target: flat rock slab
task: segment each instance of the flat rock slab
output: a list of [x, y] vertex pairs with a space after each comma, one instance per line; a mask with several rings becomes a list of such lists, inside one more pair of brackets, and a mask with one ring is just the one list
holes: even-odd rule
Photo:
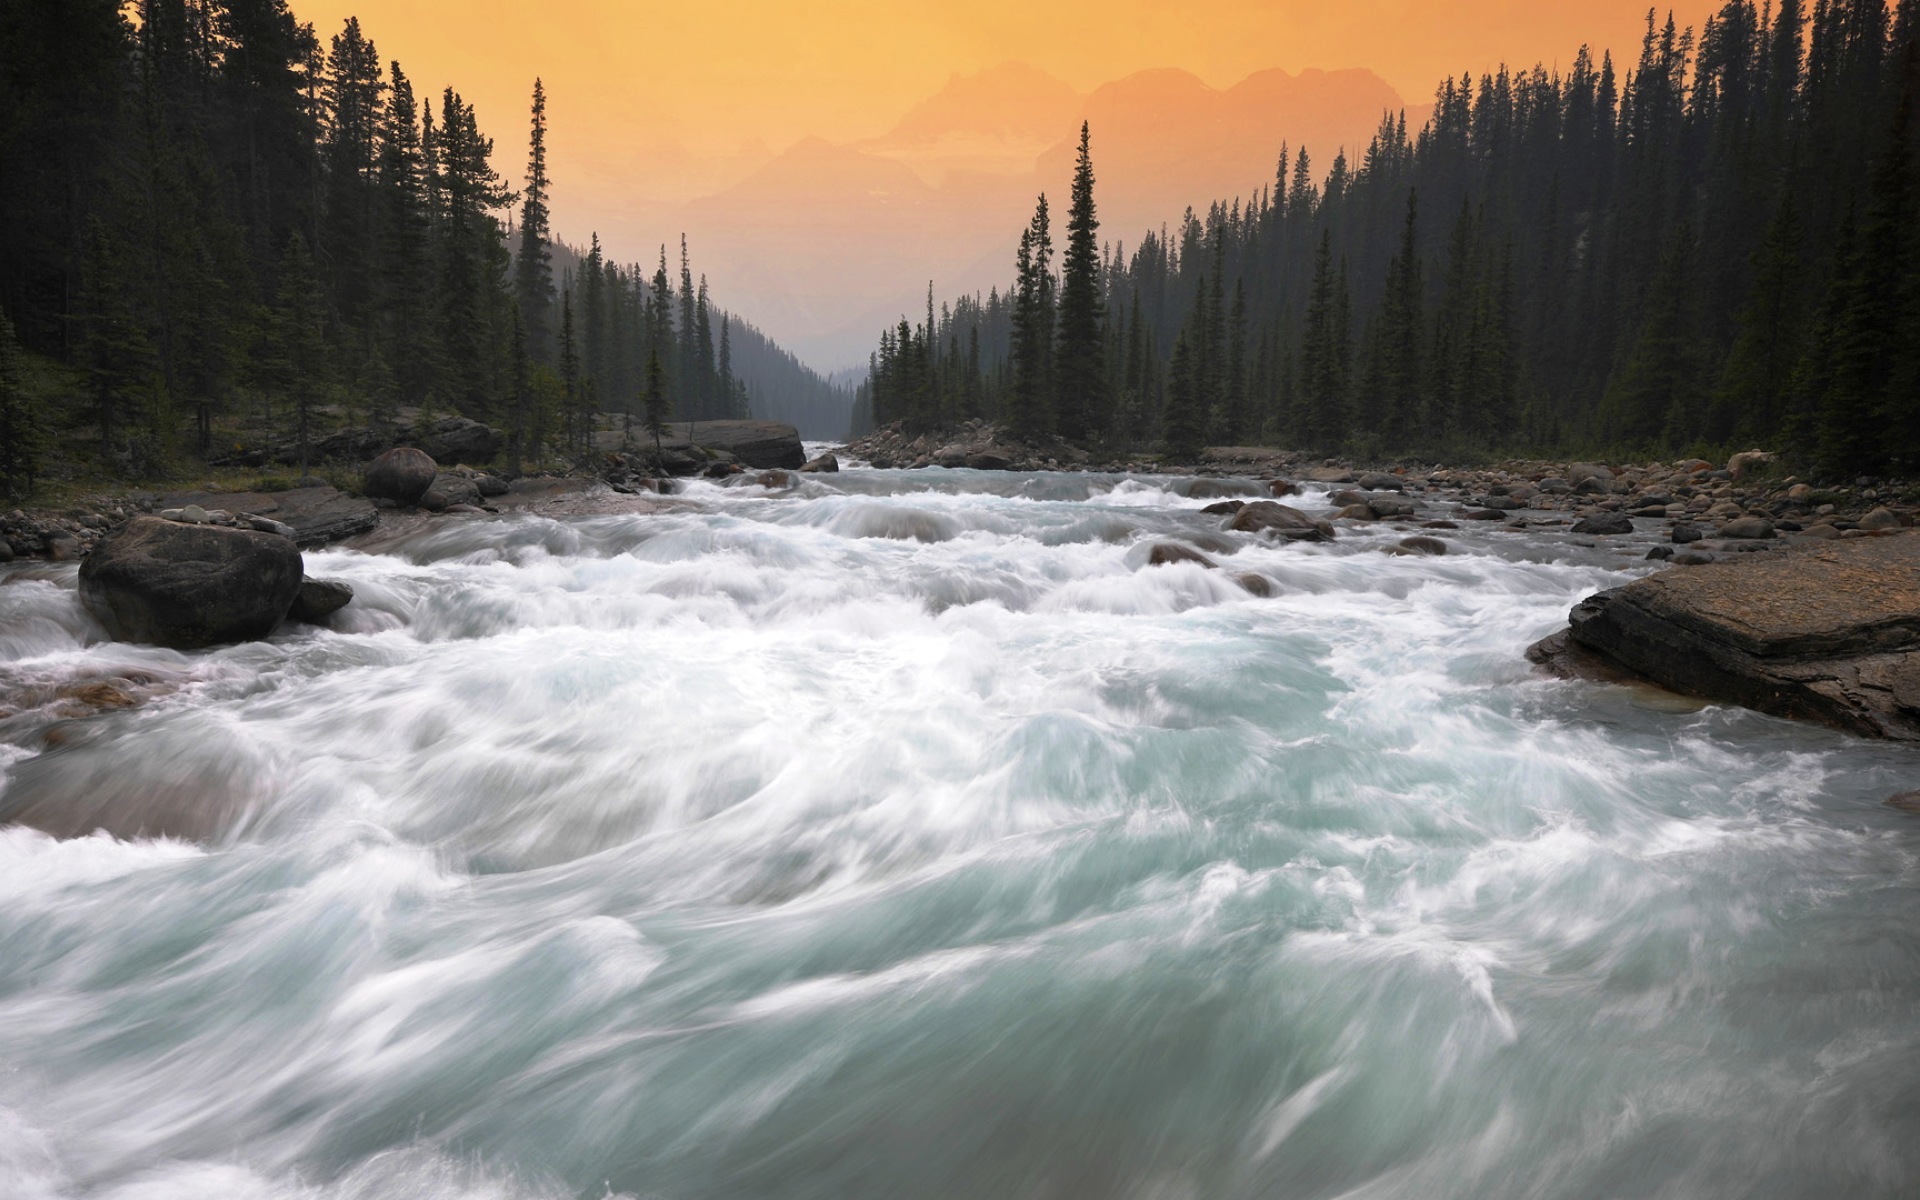
[[797, 469], [805, 464], [806, 460], [799, 434], [794, 426], [778, 422], [745, 420], [718, 420], [689, 423], [674, 423], [667, 426], [667, 431], [676, 439], [685, 439], [700, 446], [728, 452], [745, 465], [758, 469], [782, 468]]
[[[1589, 598], [1570, 613], [1570, 643], [1670, 690], [1827, 725], [1863, 736], [1920, 742], [1920, 535], [1807, 544], [1790, 551], [1668, 571]], [[1550, 638], [1533, 649], [1530, 657], [1578, 669]]]
[[379, 519], [378, 510], [366, 499], [349, 496], [330, 486], [261, 493], [229, 493], [189, 492], [170, 494], [158, 502], [161, 508], [182, 508], [190, 505], [269, 517], [294, 529], [295, 542], [304, 547], [322, 545], [359, 534], [376, 527]]

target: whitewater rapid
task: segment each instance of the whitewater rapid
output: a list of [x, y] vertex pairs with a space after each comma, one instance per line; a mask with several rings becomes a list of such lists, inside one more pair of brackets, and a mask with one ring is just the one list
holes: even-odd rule
[[[1333, 545], [1282, 545], [1227, 531], [1181, 479], [852, 470], [779, 491], [696, 482], [666, 512], [586, 517], [444, 518], [374, 553], [309, 552], [308, 573], [350, 581], [357, 597], [330, 631], [288, 627], [270, 641], [187, 655], [107, 642], [78, 606], [71, 566], [0, 575], [0, 681], [12, 687], [135, 670], [169, 682], [146, 706], [67, 723], [49, 750], [42, 718], [0, 720], [0, 789], [201, 797], [238, 821], [212, 844], [0, 831], [0, 1198], [19, 1200], [637, 1197], [1460, 1198], [1913, 1196], [1920, 1179], [1920, 821], [1880, 804], [1920, 780], [1920, 753], [1642, 690], [1543, 679], [1521, 657], [1580, 597], [1644, 573], [1644, 542], [1583, 547], [1561, 531], [1456, 530], [1443, 559], [1385, 555], [1409, 530], [1345, 526]], [[1222, 567], [1145, 565], [1158, 540], [1195, 545]], [[1277, 595], [1257, 599], [1232, 577], [1263, 574]]]

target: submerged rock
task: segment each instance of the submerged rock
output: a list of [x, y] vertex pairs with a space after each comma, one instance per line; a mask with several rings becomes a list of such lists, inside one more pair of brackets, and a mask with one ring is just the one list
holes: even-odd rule
[[1592, 597], [1573, 609], [1568, 632], [1572, 643], [1669, 690], [1826, 725], [1863, 736], [1920, 742], [1920, 537], [1912, 535], [1809, 544], [1780, 554], [1744, 555], [1682, 571], [1668, 571]]
[[302, 582], [288, 614], [289, 619], [310, 624], [318, 624], [352, 601], [353, 593], [352, 586], [342, 581], [308, 578]]
[[285, 537], [255, 531], [183, 524], [154, 517], [138, 517], [102, 540], [80, 569], [79, 581], [82, 603], [117, 640], [191, 649], [264, 637], [286, 616], [302, 583], [302, 560], [298, 547]]
[[1178, 543], [1166, 542], [1159, 542], [1152, 545], [1147, 560], [1149, 566], [1171, 565], [1177, 563], [1193, 563], [1206, 568], [1216, 568], [1217, 564], [1213, 560], [1196, 550]]

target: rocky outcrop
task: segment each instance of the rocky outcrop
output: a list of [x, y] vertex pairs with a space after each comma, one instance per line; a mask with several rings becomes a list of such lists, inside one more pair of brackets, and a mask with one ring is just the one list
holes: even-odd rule
[[1903, 535], [1809, 543], [1786, 553], [1746, 555], [1739, 559], [1665, 572], [1589, 598], [1572, 610], [1568, 633], [1534, 646], [1528, 656], [1563, 673], [1583, 673], [1570, 652], [1582, 650], [1672, 691], [1826, 725], [1863, 736], [1920, 742], [1920, 535]]
[[723, 451], [745, 466], [757, 469], [799, 469], [807, 462], [798, 431], [794, 426], [780, 422], [745, 420], [716, 420], [673, 424], [667, 427], [673, 437], [713, 451]]
[[367, 496], [390, 501], [400, 506], [415, 506], [435, 483], [438, 470], [435, 458], [420, 450], [402, 446], [383, 453], [369, 464], [363, 475], [362, 488]]
[[452, 416], [415, 425], [412, 439], [419, 449], [438, 463], [448, 465], [463, 464], [481, 466], [496, 457], [504, 444], [504, 436], [501, 431], [466, 417]]
[[1229, 527], [1238, 532], [1271, 532], [1288, 541], [1332, 541], [1336, 535], [1333, 524], [1274, 501], [1261, 500], [1246, 504], [1235, 514]]
[[82, 603], [116, 640], [157, 644], [183, 650], [265, 637], [286, 616], [300, 588], [303, 572], [300, 550], [291, 539], [273, 534], [142, 516], [102, 539], [80, 568], [79, 585]]
[[169, 495], [160, 502], [164, 511], [198, 507], [212, 514], [228, 514], [233, 518], [254, 518], [240, 523], [258, 529], [262, 520], [281, 525], [299, 546], [308, 547], [322, 545], [363, 533], [378, 525], [378, 512], [369, 500], [349, 496], [332, 487], [314, 487], [275, 492], [235, 493], [188, 492]]

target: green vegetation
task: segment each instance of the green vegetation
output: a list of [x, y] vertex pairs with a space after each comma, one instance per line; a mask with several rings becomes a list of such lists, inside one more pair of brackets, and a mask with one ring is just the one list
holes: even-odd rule
[[345, 421], [392, 433], [402, 409], [460, 414], [500, 426], [523, 458], [585, 449], [596, 413], [639, 410], [647, 363], [659, 358], [666, 401], [682, 419], [746, 415], [748, 382], [844, 412], [845, 398], [742, 322], [715, 311], [683, 248], [677, 295], [661, 272], [607, 261], [596, 238], [584, 257], [551, 240], [545, 87], [534, 81], [524, 188], [516, 195], [492, 168], [493, 144], [473, 107], [453, 87], [419, 101], [399, 62], [385, 62], [355, 18], [325, 43], [280, 0], [30, 0], [0, 9], [0, 290], [0, 491], [23, 495], [56, 448], [68, 475], [160, 478], [224, 461], [235, 441], [299, 448], [288, 455], [306, 474], [313, 441]]
[[1693, 446], [1766, 445], [1829, 477], [1920, 472], [1920, 21], [1915, 0], [1824, 0], [1816, 5], [1728, 0], [1698, 34], [1650, 19], [1637, 62], [1623, 73], [1583, 48], [1565, 75], [1539, 67], [1444, 82], [1424, 129], [1389, 113], [1358, 164], [1341, 153], [1318, 185], [1307, 149], [1282, 149], [1274, 183], [1125, 246], [1085, 256], [1095, 227], [1087, 130], [1074, 180], [1069, 246], [1058, 279], [1050, 271], [1045, 197], [1021, 241], [1012, 288], [959, 299], [883, 335], [855, 412], [856, 428], [899, 421], [924, 429], [976, 416], [1117, 449], [1265, 441], [1311, 450], [1466, 460], [1496, 452], [1662, 454]]

